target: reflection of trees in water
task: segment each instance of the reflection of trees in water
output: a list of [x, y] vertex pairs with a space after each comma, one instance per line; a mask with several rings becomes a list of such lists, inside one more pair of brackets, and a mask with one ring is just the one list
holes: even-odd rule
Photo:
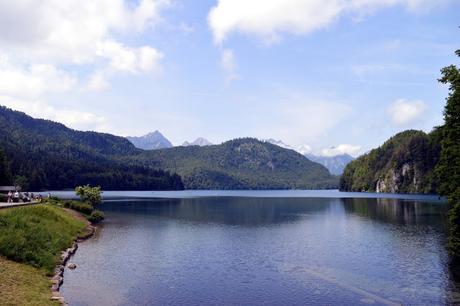
[[422, 224], [429, 224], [441, 228], [444, 226], [445, 215], [447, 210], [447, 206], [443, 204], [414, 201], [408, 201], [396, 199], [380, 199], [349, 198], [345, 199], [342, 199], [345, 210], [350, 213], [355, 213], [361, 216], [367, 217], [374, 220], [391, 223], [404, 225], [409, 224], [417, 225]]
[[160, 199], [140, 201], [112, 202], [105, 202], [101, 207], [104, 211], [109, 211], [132, 214], [153, 215], [192, 222], [215, 223], [220, 223], [230, 225], [257, 226], [260, 225], [274, 225], [285, 222], [293, 222], [300, 219], [303, 215], [315, 214], [322, 211], [326, 211], [333, 202], [337, 202], [337, 199], [314, 198], [254, 198], [232, 197], [210, 197], [208, 198], [170, 199]]

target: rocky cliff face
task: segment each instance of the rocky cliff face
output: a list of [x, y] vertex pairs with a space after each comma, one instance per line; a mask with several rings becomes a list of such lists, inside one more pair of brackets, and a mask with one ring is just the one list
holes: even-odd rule
[[390, 169], [388, 173], [385, 176], [378, 179], [376, 184], [375, 191], [378, 193], [399, 193], [401, 188], [402, 192], [417, 193], [423, 193], [424, 191], [421, 184], [424, 178], [420, 176], [421, 171], [417, 170], [416, 166], [410, 163], [404, 163], [400, 169]]

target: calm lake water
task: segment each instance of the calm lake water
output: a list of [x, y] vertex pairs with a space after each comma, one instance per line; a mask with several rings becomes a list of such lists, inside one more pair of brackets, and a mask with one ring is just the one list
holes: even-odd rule
[[444, 225], [446, 205], [435, 197], [403, 196], [399, 199], [388, 195], [340, 193], [336, 191], [200, 192], [173, 193], [105, 193], [105, 200], [100, 208], [106, 213], [106, 219], [97, 236], [81, 244], [76, 254], [70, 261], [78, 265], [75, 271], [66, 270], [62, 294], [70, 305], [328, 305], [332, 304], [349, 305], [436, 305], [449, 304], [455, 291], [447, 266]]

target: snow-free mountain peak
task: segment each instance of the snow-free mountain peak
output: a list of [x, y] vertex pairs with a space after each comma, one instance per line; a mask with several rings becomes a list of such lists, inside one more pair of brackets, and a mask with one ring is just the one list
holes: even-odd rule
[[132, 136], [125, 137], [138, 148], [146, 150], [153, 150], [173, 147], [172, 143], [159, 131], [157, 130], [142, 136]]

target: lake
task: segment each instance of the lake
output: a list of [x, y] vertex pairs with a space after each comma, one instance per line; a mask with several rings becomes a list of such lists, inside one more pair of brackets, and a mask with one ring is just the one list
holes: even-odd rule
[[[336, 191], [189, 191], [181, 192], [106, 192], [100, 208], [107, 216], [96, 237], [81, 243], [76, 255], [69, 261], [77, 264], [77, 270], [66, 270], [62, 293], [69, 305], [331, 305], [397, 305], [401, 304], [434, 305], [449, 304], [456, 291], [447, 267], [448, 259], [445, 249], [445, 216], [447, 205], [434, 196], [343, 193]], [[65, 197], [72, 193], [59, 193]]]

